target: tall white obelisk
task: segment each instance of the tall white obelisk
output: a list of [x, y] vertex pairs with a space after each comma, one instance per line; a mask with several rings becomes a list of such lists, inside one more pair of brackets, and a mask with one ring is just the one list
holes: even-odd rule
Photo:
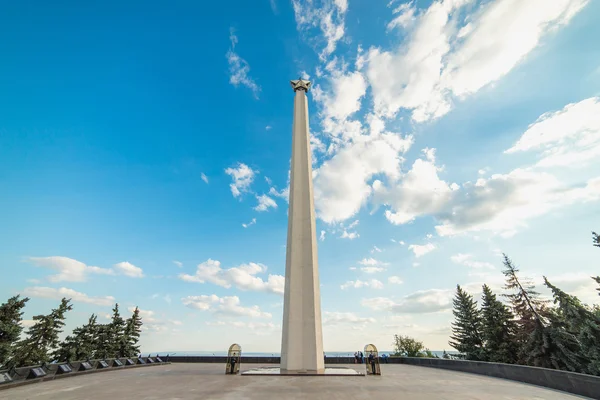
[[294, 104], [291, 173], [289, 195], [288, 229], [287, 238], [285, 282], [281, 359], [281, 373], [293, 373], [297, 372], [324, 373], [324, 361], [317, 249], [315, 217], [313, 194], [311, 155], [307, 98], [306, 94], [311, 85], [309, 81], [300, 79], [291, 81], [295, 94]]

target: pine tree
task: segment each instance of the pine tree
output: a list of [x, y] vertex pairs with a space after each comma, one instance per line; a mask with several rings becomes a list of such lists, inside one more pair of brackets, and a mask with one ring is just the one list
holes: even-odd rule
[[517, 275], [519, 271], [513, 264], [507, 255], [503, 254], [506, 269], [502, 271], [506, 278], [504, 289], [512, 291], [516, 291], [516, 293], [504, 294], [511, 304], [514, 313], [516, 317], [516, 331], [515, 340], [519, 349], [517, 363], [541, 366], [538, 364], [550, 365], [549, 359], [543, 360], [536, 360], [536, 358], [543, 357], [548, 357], [546, 346], [545, 337], [542, 331], [546, 323], [546, 319], [548, 314], [547, 305], [548, 301], [540, 299], [539, 294], [529, 279], [520, 279]]
[[120, 352], [123, 357], [130, 357], [139, 354], [140, 350], [138, 344], [141, 332], [142, 321], [138, 307], [136, 307], [131, 317], [126, 320], [124, 332], [124, 338]]
[[110, 324], [110, 340], [112, 345], [111, 352], [111, 357], [124, 357], [123, 350], [126, 346], [127, 339], [125, 336], [125, 330], [126, 324], [124, 319], [120, 316], [118, 302], [113, 309], [113, 313], [112, 320]]
[[[599, 286], [600, 284], [600, 276], [596, 276], [598, 277], [592, 277], [592, 279], [596, 281], [598, 284]], [[595, 289], [599, 292], [598, 294], [600, 295], [600, 285], [599, 288]]]
[[595, 232], [592, 232], [593, 244], [593, 246], [598, 247], [600, 247], [600, 235]]
[[112, 329], [110, 324], [98, 324], [96, 328], [94, 341], [95, 345], [95, 349], [93, 354], [93, 358], [98, 359], [106, 359], [112, 357], [112, 352], [114, 348], [114, 343], [110, 340], [112, 340]]
[[577, 297], [567, 294], [552, 284], [544, 277], [545, 285], [552, 291], [554, 299], [554, 303], [557, 304], [556, 317], [553, 322], [554, 328], [563, 330], [577, 338], [578, 347], [577, 352], [579, 355], [577, 361], [583, 364], [583, 368], [577, 371], [594, 375], [600, 375], [600, 317], [594, 314], [590, 308], [581, 303]]
[[97, 326], [97, 316], [93, 313], [87, 322], [88, 323], [80, 327], [75, 328], [72, 335], [67, 336], [55, 353], [54, 356], [56, 360], [63, 362], [67, 361], [82, 360], [93, 358], [96, 345], [95, 343]]
[[467, 293], [457, 284], [457, 291], [453, 303], [453, 313], [456, 321], [452, 323], [452, 328], [453, 334], [450, 338], [449, 344], [463, 355], [463, 357], [469, 360], [482, 360], [483, 356], [482, 348], [481, 325], [481, 314], [477, 307], [477, 303], [470, 294]]
[[15, 344], [19, 339], [23, 328], [20, 323], [22, 319], [23, 312], [22, 311], [29, 298], [20, 299], [20, 295], [18, 295], [8, 299], [8, 301], [0, 306], [0, 369], [8, 363], [12, 356]]
[[38, 315], [33, 317], [34, 325], [29, 328], [27, 332], [27, 337], [17, 343], [14, 353], [13, 361], [16, 366], [34, 365], [50, 361], [50, 352], [57, 348], [59, 344], [58, 338], [64, 325], [65, 314], [73, 308], [69, 299], [63, 298], [58, 308], [52, 309], [50, 314], [46, 315]]
[[490, 362], [515, 363], [516, 359], [516, 354], [518, 349], [514, 337], [516, 326], [513, 315], [509, 308], [496, 298], [496, 296], [487, 285], [483, 284], [482, 307], [481, 313], [482, 317], [482, 337], [485, 349], [485, 360]]

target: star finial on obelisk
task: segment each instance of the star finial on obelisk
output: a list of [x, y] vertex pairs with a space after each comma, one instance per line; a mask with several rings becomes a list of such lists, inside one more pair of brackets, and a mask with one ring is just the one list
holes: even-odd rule
[[290, 82], [294, 91], [300, 90], [304, 90], [306, 92], [308, 91], [311, 85], [311, 82], [307, 80], [302, 80], [304, 79], [300, 78], [297, 80], [291, 80]]

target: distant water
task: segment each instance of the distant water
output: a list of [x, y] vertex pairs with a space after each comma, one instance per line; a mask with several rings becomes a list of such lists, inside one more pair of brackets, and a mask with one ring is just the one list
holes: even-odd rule
[[[150, 354], [166, 355], [167, 354], [179, 356], [226, 356], [228, 351], [176, 351], [174, 352], [151, 352]], [[244, 352], [242, 348], [242, 356], [267, 357], [280, 357], [280, 352]], [[353, 357], [355, 351], [349, 351], [347, 352], [325, 352], [326, 357]], [[379, 354], [393, 354], [393, 351], [387, 350], [380, 350]], [[430, 351], [441, 358], [444, 351]], [[456, 351], [447, 351], [447, 353], [456, 354]], [[364, 351], [362, 348], [360, 351]], [[147, 353], [143, 353], [144, 356]]]

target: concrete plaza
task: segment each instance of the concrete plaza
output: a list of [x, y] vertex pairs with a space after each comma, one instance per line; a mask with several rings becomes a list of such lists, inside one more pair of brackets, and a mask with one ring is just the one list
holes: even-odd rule
[[[22, 386], [6, 390], [0, 390], [0, 399], [72, 400], [141, 399], [173, 400], [178, 399], [255, 399], [260, 400], [279, 399], [324, 399], [331, 400], [372, 399], [462, 400], [533, 399], [554, 400], [585, 399], [583, 397], [512, 381], [465, 373], [422, 367], [396, 364], [382, 365], [382, 376], [354, 377], [242, 376], [228, 376], [224, 374], [225, 366], [220, 364], [179, 363], [174, 364], [98, 373]], [[261, 366], [256, 364], [242, 364], [241, 371]], [[363, 371], [358, 364], [346, 366]]]

